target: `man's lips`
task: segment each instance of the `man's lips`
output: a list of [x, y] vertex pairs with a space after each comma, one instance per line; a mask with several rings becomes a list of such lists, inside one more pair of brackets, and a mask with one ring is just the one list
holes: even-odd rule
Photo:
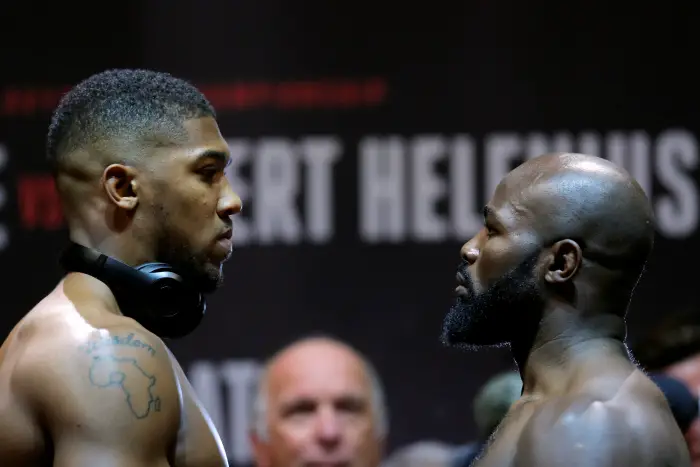
[[469, 295], [469, 291], [466, 286], [467, 282], [464, 276], [461, 272], [457, 272], [456, 276], [457, 286], [455, 290], [455, 294], [460, 297], [466, 297]]
[[233, 234], [233, 230], [230, 228], [229, 228], [226, 230], [216, 238], [221, 239], [228, 239], [228, 240], [232, 239]]
[[457, 272], [456, 275], [456, 281], [458, 285], [463, 286], [465, 285], [466, 281], [464, 276], [461, 272]]
[[221, 248], [226, 250], [227, 251], [231, 251], [232, 249], [233, 244], [232, 243], [232, 239], [226, 238], [220, 238], [217, 243]]
[[221, 257], [225, 259], [231, 254], [233, 246], [232, 238], [233, 234], [232, 229], [228, 229], [217, 237], [216, 245], [217, 249], [221, 251]]
[[465, 298], [469, 296], [469, 291], [463, 286], [457, 286], [455, 290], [455, 294], [460, 297]]

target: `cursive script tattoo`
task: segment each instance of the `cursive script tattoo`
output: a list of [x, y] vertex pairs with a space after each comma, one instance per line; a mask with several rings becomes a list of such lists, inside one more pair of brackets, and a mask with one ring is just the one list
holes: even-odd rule
[[144, 419], [152, 412], [160, 412], [161, 399], [153, 393], [157, 382], [157, 378], [142, 369], [135, 358], [121, 358], [110, 356], [94, 356], [89, 372], [89, 379], [91, 384], [102, 389], [120, 389], [130, 410], [137, 419]]
[[106, 337], [101, 337], [91, 340], [79, 348], [89, 355], [93, 354], [103, 349], [111, 347], [127, 347], [137, 349], [144, 349], [152, 356], [156, 356], [156, 351], [153, 346], [142, 340], [135, 338], [134, 333], [130, 333], [126, 336], [110, 335]]

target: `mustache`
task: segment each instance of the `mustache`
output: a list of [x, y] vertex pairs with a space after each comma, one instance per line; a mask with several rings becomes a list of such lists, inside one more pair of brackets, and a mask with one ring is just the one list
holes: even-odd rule
[[457, 273], [462, 278], [459, 284], [466, 288], [469, 293], [471, 294], [475, 293], [473, 280], [468, 270], [469, 265], [466, 261], [462, 261], [457, 269]]

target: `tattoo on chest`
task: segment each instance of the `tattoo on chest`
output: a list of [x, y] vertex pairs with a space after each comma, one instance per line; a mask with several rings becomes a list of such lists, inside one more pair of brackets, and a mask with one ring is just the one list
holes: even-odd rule
[[[156, 351], [152, 346], [145, 342], [134, 338], [133, 333], [125, 336], [112, 335], [108, 338], [92, 340], [79, 348], [92, 358], [88, 376], [90, 384], [100, 389], [121, 392], [128, 408], [134, 417], [138, 419], [143, 419], [147, 417], [153, 412], [159, 412], [161, 408], [161, 399], [156, 393], [157, 378], [143, 369], [140, 363], [142, 359], [154, 358]], [[110, 354], [110, 347], [128, 347], [134, 350], [128, 356], [118, 357]]]

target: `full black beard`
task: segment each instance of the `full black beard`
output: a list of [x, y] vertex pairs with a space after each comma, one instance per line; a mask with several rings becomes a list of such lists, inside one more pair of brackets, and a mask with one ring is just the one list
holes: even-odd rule
[[534, 272], [540, 252], [535, 252], [510, 271], [505, 274], [481, 293], [476, 293], [473, 283], [467, 269], [468, 264], [464, 261], [458, 269], [465, 279], [464, 287], [469, 291], [468, 298], [458, 297], [444, 319], [441, 341], [448, 346], [473, 350], [480, 347], [500, 347], [511, 343], [522, 333], [531, 328], [533, 323], [539, 321], [545, 302]]
[[210, 263], [205, 254], [198, 255], [194, 253], [187, 239], [182, 237], [175, 229], [168, 228], [168, 216], [162, 208], [157, 211], [160, 229], [157, 239], [157, 261], [169, 264], [185, 281], [189, 286], [202, 293], [211, 293], [220, 287], [223, 281], [222, 268]]

